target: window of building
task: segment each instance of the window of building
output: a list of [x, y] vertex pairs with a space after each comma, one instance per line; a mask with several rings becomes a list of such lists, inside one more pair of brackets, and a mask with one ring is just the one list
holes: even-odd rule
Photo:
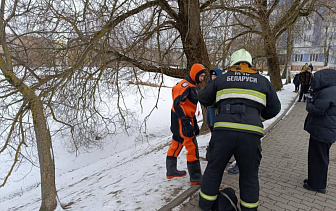
[[318, 54], [310, 54], [310, 61], [318, 61]]
[[310, 41], [311, 39], [311, 35], [304, 35], [304, 41]]
[[312, 26], [312, 24], [307, 24], [306, 26], [306, 30], [311, 30]]
[[303, 54], [295, 54], [294, 62], [295, 61], [302, 61], [303, 59]]
[[300, 39], [299, 36], [295, 36], [294, 34], [294, 42], [295, 44], [300, 43]]
[[324, 54], [322, 53], [318, 55], [318, 62], [324, 62], [325, 58], [324, 59]]

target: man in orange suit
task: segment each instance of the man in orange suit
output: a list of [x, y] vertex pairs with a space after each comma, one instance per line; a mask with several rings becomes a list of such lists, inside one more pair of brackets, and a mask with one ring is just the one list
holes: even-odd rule
[[187, 165], [190, 176], [190, 184], [193, 185], [201, 184], [202, 176], [199, 159], [198, 145], [195, 137], [200, 133], [195, 114], [197, 108], [198, 96], [196, 84], [204, 80], [206, 68], [200, 64], [196, 63], [192, 66], [188, 76], [172, 88], [173, 105], [171, 111], [171, 130], [173, 134], [172, 141], [167, 153], [166, 164], [167, 171], [166, 175], [169, 180], [175, 177], [182, 177], [186, 175], [186, 171], [181, 171], [177, 170], [177, 158], [184, 146], [187, 151]]

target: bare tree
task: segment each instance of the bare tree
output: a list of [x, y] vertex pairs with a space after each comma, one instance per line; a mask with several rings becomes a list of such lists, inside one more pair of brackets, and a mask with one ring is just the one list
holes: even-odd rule
[[[32, 121], [35, 133], [35, 137], [37, 144], [38, 154], [40, 166], [42, 200], [41, 206], [40, 210], [51, 210], [55, 209], [57, 204], [56, 199], [55, 172], [54, 162], [51, 153], [51, 136], [47, 124], [43, 104], [41, 97], [31, 85], [31, 82], [29, 77], [31, 69], [16, 70], [14, 66], [15, 57], [11, 55], [13, 52], [8, 44], [9, 39], [6, 34], [7, 28], [11, 26], [9, 22], [13, 20], [17, 12], [24, 8], [24, 6], [18, 1], [8, 5], [14, 6], [8, 16], [5, 16], [5, 11], [8, 15], [6, 4], [9, 4], [4, 0], [1, 1], [0, 16], [0, 40], [3, 52], [0, 58], [0, 67], [4, 80], [1, 81], [2, 87], [10, 91], [5, 95], [0, 96], [5, 100], [8, 98], [14, 98], [10, 103], [6, 105], [7, 108], [12, 107], [15, 105], [19, 108], [8, 129], [6, 141], [2, 147], [0, 153], [10, 147], [8, 146], [14, 147], [15, 156], [14, 157], [13, 163], [6, 176], [1, 186], [5, 184], [8, 178], [11, 174], [19, 158], [21, 148], [26, 142], [24, 117], [29, 114], [32, 118]], [[19, 142], [16, 141], [16, 147], [9, 142], [16, 139], [14, 138], [19, 138]], [[33, 4], [25, 8], [27, 12], [37, 5]], [[24, 10], [21, 10], [23, 12], [19, 12], [19, 16], [25, 14]]]
[[325, 31], [324, 30], [323, 45], [324, 62], [324, 66], [328, 66], [329, 62], [330, 49], [331, 49], [334, 36], [335, 31], [335, 27], [334, 29], [329, 29], [331, 28], [327, 25], [324, 25], [323, 27]]
[[282, 77], [286, 79], [286, 84], [289, 83], [291, 83], [290, 68], [291, 60], [291, 56], [293, 52], [294, 46], [294, 25], [288, 27], [286, 35], [286, 58], [283, 72]]
[[[234, 37], [237, 37], [251, 33], [257, 34], [263, 38], [263, 45], [267, 61], [271, 81], [277, 91], [282, 88], [282, 84], [280, 74], [279, 58], [277, 52], [276, 43], [280, 36], [286, 31], [288, 27], [294, 24], [300, 16], [308, 16], [313, 11], [316, 0], [308, 1], [301, 1], [297, 0], [291, 1], [287, 1], [281, 2], [286, 5], [281, 5], [279, 1], [256, 0], [258, 1], [247, 2], [245, 1], [238, 2], [234, 1], [221, 1], [221, 5], [216, 6], [215, 8], [233, 12], [235, 23], [238, 23], [242, 30]], [[278, 13], [280, 5], [286, 8], [286, 10], [282, 10], [282, 12]]]
[[[88, 145], [84, 142], [77, 142], [77, 140], [92, 141], [101, 139], [101, 128], [114, 121], [102, 115], [97, 106], [99, 99], [99, 88], [102, 88], [100, 83], [108, 83], [105, 71], [110, 70], [107, 66], [105, 44], [108, 32], [125, 19], [155, 5], [155, 1], [145, 3], [133, 9], [125, 10], [119, 4], [112, 11], [105, 22], [101, 19], [102, 15], [99, 15], [100, 19], [94, 19], [95, 11], [90, 11], [94, 5], [78, 6], [73, 2], [55, 1], [33, 2], [16, 1], [12, 2], [2, 0], [0, 11], [0, 40], [2, 50], [0, 60], [1, 77], [0, 84], [2, 103], [1, 121], [3, 125], [1, 134], [6, 137], [6, 142], [1, 146], [0, 153], [13, 154], [13, 161], [5, 175], [1, 185], [3, 187], [20, 160], [24, 157], [23, 148], [34, 147], [36, 141], [41, 178], [41, 190], [42, 200], [40, 210], [54, 210], [57, 205], [57, 195], [55, 183], [55, 167], [52, 152], [52, 145], [50, 129], [48, 125], [48, 119], [60, 125], [58, 131], [67, 130], [71, 132], [74, 145]], [[118, 87], [118, 69], [108, 75], [116, 79]], [[84, 17], [81, 22], [77, 17], [80, 13]], [[126, 118], [122, 115], [121, 122]], [[76, 14], [76, 10], [83, 11]], [[101, 5], [103, 11], [105, 6]], [[86, 1], [82, 3], [90, 3]]]

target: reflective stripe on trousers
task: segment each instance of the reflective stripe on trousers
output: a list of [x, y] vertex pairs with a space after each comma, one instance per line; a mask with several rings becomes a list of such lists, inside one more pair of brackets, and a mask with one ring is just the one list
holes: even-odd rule
[[240, 200], [240, 204], [245, 207], [248, 208], [257, 208], [259, 204], [259, 201], [258, 201], [254, 203], [249, 203], [245, 202], [242, 200]]
[[217, 199], [217, 195], [213, 196], [207, 195], [206, 194], [201, 191], [203, 190], [200, 190], [200, 196], [205, 199], [209, 201], [215, 201]]

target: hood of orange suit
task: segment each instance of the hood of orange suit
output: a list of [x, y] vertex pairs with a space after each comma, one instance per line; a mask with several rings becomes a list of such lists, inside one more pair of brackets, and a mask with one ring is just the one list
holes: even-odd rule
[[203, 72], [204, 74], [206, 69], [202, 64], [196, 63], [192, 65], [189, 75], [192, 81], [196, 82], [194, 83], [199, 83], [198, 79], [199, 75], [201, 75]]

